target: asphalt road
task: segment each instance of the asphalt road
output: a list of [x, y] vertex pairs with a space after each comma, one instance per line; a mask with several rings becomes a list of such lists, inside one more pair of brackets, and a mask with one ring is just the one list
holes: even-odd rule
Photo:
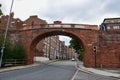
[[119, 80], [111, 77], [108, 77], [95, 74], [91, 74], [87, 73], [77, 70], [76, 71], [75, 65], [75, 61], [56, 61], [58, 62], [54, 62], [49, 64], [44, 64], [38, 63], [40, 64], [39, 66], [35, 66], [30, 68], [26, 68], [18, 70], [13, 71], [5, 72], [0, 73], [0, 80]]
[[29, 68], [23, 69], [12, 71], [0, 73], [0, 80], [71, 80], [71, 79], [76, 71], [76, 67], [75, 69], [74, 64], [76, 62], [70, 61], [58, 61], [60, 62], [56, 62], [49, 64], [43, 64], [39, 66]]

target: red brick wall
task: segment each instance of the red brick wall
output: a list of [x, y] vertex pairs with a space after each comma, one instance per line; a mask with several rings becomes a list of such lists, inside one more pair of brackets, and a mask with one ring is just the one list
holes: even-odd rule
[[40, 19], [35, 15], [36, 16], [30, 16], [26, 21], [25, 19], [24, 24], [26, 24], [30, 26], [33, 24], [34, 25], [46, 24], [48, 23], [44, 20]]
[[[48, 29], [50, 30], [46, 29], [43, 29], [39, 30], [35, 30], [33, 31], [33, 35], [34, 35], [32, 39], [31, 38], [31, 31], [27, 30], [29, 31], [23, 31], [19, 34], [23, 35], [21, 36], [24, 37], [27, 43], [26, 47], [27, 53], [30, 57], [31, 55], [31, 57], [30, 59], [32, 59], [32, 57], [31, 53], [32, 54], [33, 49], [39, 41], [40, 40], [44, 38], [46, 36], [52, 35], [50, 33], [58, 35], [62, 34], [68, 36], [69, 36], [78, 40], [79, 42], [80, 40], [80, 44], [82, 41], [84, 48], [85, 52], [84, 61], [84, 65], [88, 67], [94, 67], [94, 56], [92, 52], [93, 52], [93, 43], [96, 43], [98, 36], [97, 38], [98, 32], [95, 30], [87, 30], [71, 29], [64, 29], [64, 31], [60, 29]], [[95, 34], [93, 35], [87, 35], [89, 34]], [[24, 35], [24, 33], [26, 34], [28, 35]], [[24, 41], [23, 42], [24, 44]]]
[[[71, 24], [67, 24], [66, 28], [61, 28], [54, 27], [50, 29], [44, 28], [32, 30], [27, 29], [27, 28], [32, 27], [32, 23], [34, 20], [34, 25], [35, 25], [40, 28], [41, 27], [40, 24], [47, 24], [46, 21], [40, 19], [36, 16], [32, 16], [23, 23], [27, 24], [26, 29], [22, 29], [19, 31], [15, 31], [9, 30], [9, 35], [15, 33], [19, 34], [20, 37], [19, 42], [20, 42], [24, 45], [26, 49], [26, 53], [27, 57], [26, 63], [29, 64], [33, 63], [34, 52], [34, 48], [40, 40], [41, 40], [46, 37], [54, 35], [62, 35], [69, 36], [79, 41], [79, 43], [82, 43], [85, 53], [84, 56], [84, 65], [87, 67], [95, 67], [95, 57], [93, 53], [93, 46], [95, 46], [97, 47], [96, 60], [96, 67], [112, 67], [117, 68], [115, 67], [120, 67], [120, 31], [119, 29], [115, 30], [114, 29], [103, 31], [98, 31], [96, 25], [84, 25], [78, 26], [78, 24]], [[0, 23], [0, 28], [4, 28], [5, 30], [6, 22], [8, 21], [2, 21], [1, 25]], [[117, 25], [115, 24], [111, 24], [107, 25], [110, 26], [112, 28], [113, 25]], [[4, 19], [8, 17], [9, 16], [3, 16]], [[57, 24], [59, 23], [60, 25], [60, 22], [56, 22]], [[69, 25], [71, 26], [73, 27], [69, 27]], [[2, 33], [2, 29], [0, 32]], [[82, 28], [77, 28], [80, 27]], [[16, 18], [15, 20], [17, 20]], [[63, 27], [63, 25], [61, 26]], [[75, 27], [75, 26], [76, 25], [76, 28]]]
[[68, 59], [71, 59], [72, 57], [72, 49], [70, 48], [68, 48], [68, 52], [67, 55]]
[[101, 31], [100, 34], [101, 34], [99, 39], [100, 39], [99, 43], [99, 47], [100, 51], [99, 52], [100, 56], [99, 60], [100, 59], [99, 63], [101, 63], [97, 66], [105, 67], [109, 67], [113, 68], [116, 67], [120, 67], [120, 49], [119, 51], [120, 47], [120, 38], [119, 37], [120, 33], [119, 32], [109, 31]]

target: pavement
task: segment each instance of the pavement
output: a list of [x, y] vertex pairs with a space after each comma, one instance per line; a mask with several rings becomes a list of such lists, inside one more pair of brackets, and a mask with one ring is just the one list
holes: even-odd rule
[[[55, 62], [57, 60], [50, 60], [48, 61], [41, 61], [43, 62], [38, 61], [33, 64], [29, 65], [18, 66], [12, 67], [0, 68], [0, 73], [5, 72], [16, 70], [27, 68], [37, 66], [44, 64], [48, 64], [52, 62]], [[40, 65], [40, 63], [41, 63], [41, 64]]]
[[41, 64], [35, 64], [37, 63], [29, 65], [19, 66], [12, 67], [2, 68], [0, 70], [0, 74], [2, 72], [6, 72], [16, 70], [27, 68], [40, 65]]
[[92, 73], [105, 76], [114, 77], [119, 79], [120, 80], [120, 68], [118, 69], [100, 69], [92, 68], [88, 68], [84, 67], [82, 62], [81, 61], [77, 61], [77, 63], [76, 64], [78, 69], [85, 72], [90, 73]]

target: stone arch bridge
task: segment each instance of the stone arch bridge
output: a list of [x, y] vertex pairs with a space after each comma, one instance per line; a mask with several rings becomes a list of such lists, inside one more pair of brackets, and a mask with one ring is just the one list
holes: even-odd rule
[[[15, 31], [11, 31], [11, 33], [14, 33], [19, 35], [19, 42], [21, 42], [25, 46], [27, 58], [26, 59], [26, 63], [28, 64], [32, 64], [33, 62], [33, 54], [34, 48], [40, 40], [46, 37], [56, 35], [63, 35], [71, 37], [77, 40], [83, 46], [84, 50], [84, 65], [87, 67], [120, 67], [120, 63], [119, 59], [120, 55], [119, 45], [117, 43], [113, 44], [110, 44], [107, 42], [112, 40], [107, 40], [107, 35], [110, 35], [107, 32], [98, 30], [97, 25], [92, 25], [74, 24], [42, 24], [40, 25], [34, 25], [26, 26], [23, 28], [19, 30]], [[95, 45], [97, 49], [96, 54], [93, 53], [93, 48]], [[114, 50], [113, 50], [117, 45], [116, 51]], [[116, 33], [111, 33], [114, 34]], [[118, 41], [119, 42], [120, 44], [120, 41]], [[111, 46], [112, 45], [114, 46]], [[109, 55], [110, 54], [112, 55]]]
[[63, 35], [71, 37], [75, 39], [81, 44], [82, 44], [83, 47], [85, 52], [84, 57], [84, 62], [85, 66], [92, 66], [93, 68], [94, 64], [94, 60], [93, 49], [93, 45], [96, 45], [97, 47], [98, 37], [98, 30], [96, 25], [90, 25], [74, 24], [48, 24], [44, 25], [34, 25], [34, 28], [31, 27], [33, 26], [26, 27], [28, 28], [24, 28], [20, 31], [21, 39], [22, 42], [25, 46], [28, 57], [27, 55], [27, 64], [29, 64], [33, 62], [33, 54], [34, 48], [40, 40], [46, 37], [56, 35]]

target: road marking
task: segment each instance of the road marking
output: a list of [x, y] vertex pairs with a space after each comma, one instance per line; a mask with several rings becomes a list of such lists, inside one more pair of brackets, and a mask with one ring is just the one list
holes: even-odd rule
[[74, 80], [79, 70], [77, 70], [71, 80]]

